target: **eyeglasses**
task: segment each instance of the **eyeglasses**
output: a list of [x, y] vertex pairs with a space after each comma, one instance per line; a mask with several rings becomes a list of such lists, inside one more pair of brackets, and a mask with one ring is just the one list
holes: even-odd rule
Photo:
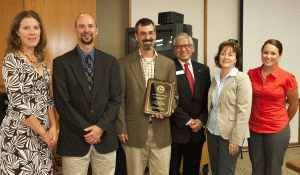
[[146, 32], [141, 32], [137, 34], [144, 37], [146, 37], [147, 35], [151, 37], [156, 33], [154, 32], [152, 32], [152, 31], [148, 33]]
[[175, 45], [175, 49], [179, 50], [183, 49], [181, 48], [189, 49], [192, 44], [187, 44], [183, 45]]

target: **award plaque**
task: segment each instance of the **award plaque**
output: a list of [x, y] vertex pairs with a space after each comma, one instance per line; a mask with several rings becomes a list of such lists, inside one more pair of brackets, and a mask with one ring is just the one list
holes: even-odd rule
[[172, 102], [174, 94], [174, 84], [173, 82], [165, 81], [154, 79], [149, 79], [147, 85], [146, 95], [145, 96], [144, 113], [149, 114], [156, 114], [154, 113], [160, 114], [163, 116], [170, 116], [171, 112]]

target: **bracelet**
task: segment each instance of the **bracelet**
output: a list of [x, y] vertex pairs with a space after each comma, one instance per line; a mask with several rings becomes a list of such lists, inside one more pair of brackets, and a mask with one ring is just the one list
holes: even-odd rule
[[46, 134], [43, 136], [39, 136], [39, 139], [44, 139], [48, 137], [49, 133], [48, 129], [47, 131], [46, 129]]

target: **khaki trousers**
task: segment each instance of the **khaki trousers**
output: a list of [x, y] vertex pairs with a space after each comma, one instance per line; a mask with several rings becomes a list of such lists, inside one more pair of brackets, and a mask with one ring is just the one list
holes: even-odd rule
[[91, 145], [89, 152], [84, 156], [82, 157], [76, 157], [62, 156], [62, 171], [63, 175], [87, 175], [88, 171], [89, 164], [91, 161], [91, 164], [93, 175], [114, 175], [115, 171], [116, 159], [116, 151], [111, 152], [106, 154], [101, 154], [96, 151], [94, 145]]
[[154, 140], [152, 125], [150, 124], [149, 123], [148, 133], [148, 137], [146, 142], [146, 146], [143, 148], [139, 148], [131, 147], [124, 145], [123, 146], [126, 156], [127, 169], [128, 175], [144, 175], [144, 172], [147, 164], [149, 161], [149, 171], [150, 175], [168, 175], [169, 173], [170, 160], [171, 152], [171, 145], [168, 146], [163, 148], [158, 148]]

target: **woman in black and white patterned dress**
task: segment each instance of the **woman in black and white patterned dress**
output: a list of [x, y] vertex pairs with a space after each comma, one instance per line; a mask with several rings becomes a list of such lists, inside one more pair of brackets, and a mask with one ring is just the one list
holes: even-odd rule
[[40, 17], [33, 11], [23, 11], [15, 17], [11, 27], [7, 42], [6, 54], [4, 59], [2, 71], [6, 92], [8, 96], [9, 102], [8, 110], [0, 128], [0, 174], [27, 174], [39, 175], [46, 174], [53, 174], [51, 157], [52, 153], [52, 147], [56, 142], [57, 138], [54, 105], [50, 92], [51, 77], [43, 58], [43, 53], [42, 49], [46, 46], [46, 39], [42, 23]]

